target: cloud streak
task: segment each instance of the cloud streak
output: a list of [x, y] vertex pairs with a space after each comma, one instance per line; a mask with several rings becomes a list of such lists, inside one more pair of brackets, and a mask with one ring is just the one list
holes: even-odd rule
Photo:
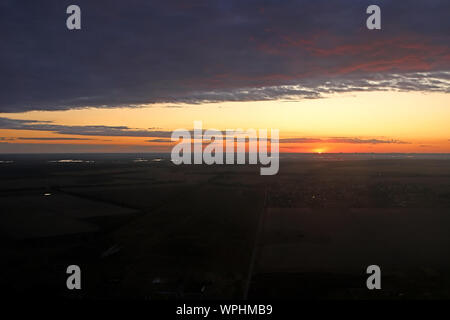
[[[170, 139], [173, 131], [159, 130], [138, 130], [124, 126], [74, 126], [58, 125], [48, 121], [41, 122], [33, 120], [12, 119], [0, 117], [0, 129], [43, 131], [50, 132], [59, 134], [72, 135], [130, 137], [148, 137], [153, 139], [146, 140], [146, 142], [157, 143], [172, 143]], [[311, 138], [307, 137], [296, 137], [294, 138], [285, 138], [279, 139], [279, 143], [336, 143], [359, 144], [408, 144], [408, 142], [394, 139], [375, 139], [377, 138], [365, 139], [350, 137]], [[91, 140], [90, 138], [60, 137], [14, 137], [12, 138], [0, 138], [0, 141], [29, 140]], [[226, 132], [219, 131], [218, 134], [222, 134], [224, 141], [232, 137], [226, 136]], [[193, 136], [193, 131], [190, 131], [192, 138]], [[240, 133], [245, 135], [245, 130]]]
[[76, 126], [58, 125], [48, 121], [38, 121], [30, 120], [12, 119], [0, 117], [0, 129], [28, 130], [52, 132], [53, 133], [69, 135], [105, 136], [116, 136], [139, 137], [171, 137], [171, 131], [155, 130], [138, 130], [130, 128], [126, 126], [106, 126], [100, 125]]
[[280, 143], [336, 143], [357, 144], [410, 144], [407, 142], [395, 139], [366, 139], [346, 137], [337, 137], [335, 138], [328, 138], [324, 139], [320, 138], [292, 138], [280, 139]]
[[48, 141], [68, 141], [87, 140], [93, 140], [89, 138], [79, 138], [61, 137], [16, 137], [12, 139], [15, 140], [29, 140]]

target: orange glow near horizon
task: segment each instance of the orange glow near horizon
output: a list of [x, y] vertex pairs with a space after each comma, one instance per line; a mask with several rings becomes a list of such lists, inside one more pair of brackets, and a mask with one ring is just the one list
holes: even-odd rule
[[312, 151], [319, 154], [320, 154], [324, 153], [326, 150], [325, 148], [317, 148]]
[[[10, 114], [0, 114], [3, 118], [43, 121], [52, 121], [53, 125], [72, 126], [125, 126], [132, 130], [155, 130], [169, 132], [179, 128], [192, 129], [194, 120], [202, 120], [204, 129], [214, 128], [223, 131], [227, 129], [279, 129], [281, 139], [301, 139], [297, 142], [287, 141], [280, 141], [280, 152], [333, 153], [394, 153], [450, 153], [450, 127], [448, 123], [450, 116], [450, 95], [442, 93], [402, 92], [361, 92], [334, 94], [322, 99], [312, 99], [297, 101], [230, 102], [195, 105], [182, 105], [178, 108], [169, 108], [163, 104], [134, 108], [118, 108], [112, 109], [90, 108], [62, 111], [38, 111]], [[155, 152], [170, 151], [172, 143], [150, 141], [159, 138], [116, 136], [93, 136], [69, 134], [59, 134], [55, 132], [30, 130], [0, 129], [1, 144], [23, 144], [26, 151], [26, 144], [102, 145], [111, 146], [133, 146], [145, 152], [158, 150]]]

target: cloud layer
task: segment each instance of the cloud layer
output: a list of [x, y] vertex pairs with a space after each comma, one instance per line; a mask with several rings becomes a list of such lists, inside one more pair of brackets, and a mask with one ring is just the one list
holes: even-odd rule
[[[80, 135], [104, 137], [116, 136], [129, 137], [150, 137], [153, 138], [145, 142], [172, 144], [171, 137], [173, 131], [157, 130], [138, 130], [124, 126], [76, 126], [58, 125], [48, 121], [40, 122], [32, 120], [11, 119], [0, 117], [0, 129], [26, 130], [52, 132], [52, 133], [68, 135]], [[363, 139], [355, 137], [340, 137], [320, 138], [296, 137], [294, 138], [285, 138], [279, 139], [279, 143], [286, 144], [293, 143], [297, 144], [302, 143], [335, 143], [358, 144], [408, 144], [408, 142], [394, 139]], [[93, 140], [89, 138], [67, 137], [45, 137], [41, 138], [37, 137], [0, 137], [0, 143], [5, 143], [14, 142], [17, 140], [75, 140]], [[217, 133], [222, 136], [224, 140], [230, 140], [234, 138], [227, 136], [225, 132], [218, 131]], [[192, 139], [194, 131], [190, 131]], [[205, 129], [202, 134], [205, 136]], [[240, 133], [245, 135], [245, 132]]]
[[[0, 112], [21, 112], [31, 110], [52, 110], [91, 106], [104, 107], [128, 106], [158, 102], [177, 103], [200, 103], [206, 101], [233, 101], [318, 98], [329, 92], [390, 89], [399, 90], [449, 91], [450, 51], [449, 21], [450, 2], [437, 0], [377, 1], [382, 9], [382, 31], [370, 31], [365, 28], [365, 8], [374, 1], [367, 0], [265, 1], [248, 0], [112, 1], [77, 0], [82, 12], [82, 30], [70, 31], [65, 28], [66, 8], [72, 1], [25, 1], [5, 0], [0, 3], [0, 36], [2, 40], [0, 84], [3, 93], [0, 97]], [[104, 128], [91, 128], [94, 132]]]
[[171, 131], [151, 130], [138, 130], [124, 126], [110, 126], [96, 125], [78, 126], [58, 125], [48, 121], [40, 121], [16, 119], [12, 119], [0, 117], [0, 129], [27, 130], [52, 132], [53, 133], [69, 135], [105, 136], [117, 136], [140, 137], [170, 137], [172, 132]]

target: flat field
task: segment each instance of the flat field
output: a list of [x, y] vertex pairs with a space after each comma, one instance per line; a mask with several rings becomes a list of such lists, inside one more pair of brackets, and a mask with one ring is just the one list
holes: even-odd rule
[[[136, 162], [132, 156], [119, 158], [96, 156], [83, 162], [54, 162], [62, 157], [54, 155], [50, 160], [42, 156], [21, 156], [0, 164], [2, 209], [0, 215], [1, 287], [8, 296], [43, 296], [69, 298], [205, 299], [251, 298], [307, 299], [450, 298], [450, 160], [426, 159], [345, 159], [333, 160], [285, 158], [281, 160], [279, 174], [275, 176], [259, 176], [259, 166], [175, 166], [166, 158], [155, 160], [155, 156], [148, 155]], [[74, 292], [66, 289], [66, 267], [72, 264], [81, 266], [83, 290]], [[373, 264], [379, 265], [382, 272], [382, 290], [370, 291], [366, 289], [366, 267]]]

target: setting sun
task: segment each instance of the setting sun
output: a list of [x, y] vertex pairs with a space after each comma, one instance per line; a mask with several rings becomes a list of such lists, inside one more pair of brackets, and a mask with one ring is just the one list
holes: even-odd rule
[[321, 153], [325, 152], [326, 149], [324, 148], [317, 148], [313, 150], [314, 153], [323, 154]]

